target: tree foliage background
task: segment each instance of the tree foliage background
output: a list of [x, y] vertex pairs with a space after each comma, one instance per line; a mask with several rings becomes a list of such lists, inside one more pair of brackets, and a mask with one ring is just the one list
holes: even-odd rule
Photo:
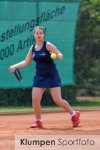
[[85, 95], [100, 96], [100, 0], [83, 0], [81, 4], [80, 11], [80, 13], [77, 28], [76, 36], [75, 55], [75, 73], [76, 83], [78, 86], [78, 94], [81, 95]]

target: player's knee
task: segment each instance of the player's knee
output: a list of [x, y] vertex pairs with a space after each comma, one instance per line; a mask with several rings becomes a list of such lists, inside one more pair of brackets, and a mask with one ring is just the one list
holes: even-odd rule
[[53, 99], [56, 104], [59, 105], [62, 103], [62, 98], [58, 98], [60, 97], [56, 98]]

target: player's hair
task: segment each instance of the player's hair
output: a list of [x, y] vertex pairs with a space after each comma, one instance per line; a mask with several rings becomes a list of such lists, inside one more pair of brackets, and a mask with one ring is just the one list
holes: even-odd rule
[[33, 30], [33, 32], [34, 34], [37, 29], [41, 29], [45, 35], [45, 28], [41, 26], [36, 26]]

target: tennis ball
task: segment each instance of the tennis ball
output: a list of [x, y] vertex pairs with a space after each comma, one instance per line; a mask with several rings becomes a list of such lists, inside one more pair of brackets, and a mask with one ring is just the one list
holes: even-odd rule
[[57, 57], [55, 53], [52, 53], [51, 56], [52, 59], [56, 59], [56, 57]]

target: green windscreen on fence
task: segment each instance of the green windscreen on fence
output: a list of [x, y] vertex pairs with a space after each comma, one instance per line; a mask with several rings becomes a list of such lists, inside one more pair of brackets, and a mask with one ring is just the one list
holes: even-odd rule
[[55, 61], [56, 64], [59, 71], [60, 77], [61, 75], [62, 84], [70, 85], [74, 83], [74, 44], [76, 27], [78, 11], [80, 3], [80, 0], [37, 0], [39, 1], [31, 0], [19, 0], [21, 1], [15, 0], [7, 0], [3, 1], [1, 0], [0, 3], [0, 88], [8, 88], [31, 87], [32, 85], [32, 81], [35, 74], [35, 62], [33, 61], [32, 60], [31, 64], [24, 68], [21, 68], [20, 70], [22, 74], [23, 78], [23, 82], [22, 83], [18, 82], [13, 73], [9, 72], [8, 70], [9, 66], [17, 63], [24, 60], [28, 52], [31, 45], [33, 44], [34, 40], [33, 36], [32, 31], [36, 25], [44, 26], [46, 29], [46, 36], [44, 40], [49, 41], [55, 45], [60, 50], [64, 57], [62, 61], [56, 60]]

